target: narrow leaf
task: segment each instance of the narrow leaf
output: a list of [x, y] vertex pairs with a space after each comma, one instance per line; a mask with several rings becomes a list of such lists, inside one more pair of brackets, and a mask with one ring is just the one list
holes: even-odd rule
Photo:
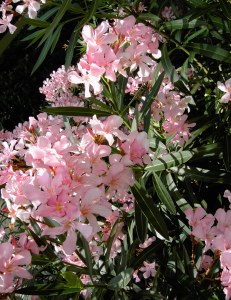
[[151, 90], [146, 97], [146, 100], [144, 102], [140, 112], [140, 119], [143, 118], [143, 117], [150, 108], [155, 98], [158, 93], [165, 74], [163, 71], [159, 76], [152, 88]]
[[57, 115], [76, 116], [91, 116], [95, 115], [100, 116], [107, 116], [111, 115], [111, 113], [107, 111], [93, 109], [89, 108], [77, 107], [46, 107], [48, 108], [44, 108], [43, 111], [48, 113], [51, 114]]
[[162, 56], [161, 61], [164, 69], [166, 73], [166, 74], [171, 82], [174, 83], [179, 80], [179, 77], [176, 71], [174, 66], [172, 64], [168, 53], [166, 44], [164, 43], [162, 47]]
[[209, 44], [196, 43], [192, 43], [187, 45], [187, 49], [203, 56], [205, 56], [219, 61], [223, 61], [229, 63], [231, 63], [231, 57], [230, 52], [218, 46], [213, 45]]
[[48, 27], [46, 32], [40, 43], [40, 45], [48, 39], [49, 39], [50, 35], [51, 37], [54, 30], [58, 25], [60, 21], [70, 5], [72, 0], [64, 0], [57, 13], [49, 27]]
[[29, 25], [31, 25], [37, 27], [45, 28], [49, 26], [51, 24], [48, 22], [37, 19], [32, 19], [24, 17], [23, 18], [23, 22]]
[[153, 173], [153, 180], [154, 188], [160, 201], [164, 204], [169, 212], [173, 214], [176, 214], [176, 211], [174, 203], [168, 191], [158, 175], [154, 172]]
[[112, 290], [119, 291], [121, 289], [125, 288], [128, 284], [131, 281], [134, 270], [131, 268], [127, 268], [127, 269], [123, 271], [118, 275], [111, 279], [108, 284], [108, 288]]
[[231, 170], [231, 135], [226, 134], [224, 139], [224, 143], [223, 158], [226, 170], [229, 171]]
[[220, 171], [216, 171], [200, 168], [185, 166], [180, 168], [176, 167], [171, 168], [171, 171], [178, 174], [178, 175], [193, 179], [199, 181], [205, 182], [209, 182], [223, 184], [230, 184], [231, 180], [231, 174], [222, 170]]
[[172, 30], [186, 29], [198, 27], [202, 26], [206, 26], [208, 24], [204, 21], [195, 19], [196, 20], [189, 21], [188, 19], [184, 18], [182, 19], [169, 21], [164, 23], [163, 26], [165, 29]]
[[16, 294], [31, 295], [36, 295], [55, 296], [65, 295], [69, 294], [78, 293], [82, 290], [82, 287], [70, 287], [63, 283], [58, 283], [60, 284], [38, 284], [24, 288], [20, 289], [15, 291]]
[[171, 173], [167, 173], [165, 179], [166, 177], [166, 182], [168, 186], [168, 188], [178, 207], [184, 212], [186, 209], [191, 207], [189, 203], [187, 201], [180, 193], [173, 178]]
[[90, 277], [92, 278], [93, 274], [93, 266], [92, 257], [88, 242], [87, 242], [85, 238], [80, 234], [81, 239], [84, 251], [85, 252], [86, 264]]
[[146, 193], [146, 192], [141, 186], [137, 181], [131, 189], [134, 196], [137, 204], [148, 220], [149, 224], [157, 231], [166, 239], [168, 239], [169, 238], [168, 231], [167, 227], [160, 211], [152, 200]]
[[176, 166], [183, 164], [189, 160], [193, 157], [193, 152], [189, 151], [183, 151], [179, 152], [173, 152], [170, 154], [164, 155], [160, 158], [156, 159], [152, 161], [152, 165], [147, 166], [145, 169], [147, 171], [153, 172], [162, 171], [170, 168]]
[[219, 2], [223, 13], [227, 19], [228, 18], [230, 21], [231, 19], [231, 3], [230, 3], [226, 0], [220, 0]]
[[143, 213], [142, 212], [139, 206], [135, 202], [135, 219], [136, 231], [139, 239], [141, 243], [144, 243], [147, 237], [147, 219]]
[[53, 35], [50, 35], [46, 41], [42, 50], [32, 70], [31, 74], [33, 74], [43, 62], [44, 61], [46, 57], [48, 52], [50, 49], [52, 45], [53, 39], [54, 39]]

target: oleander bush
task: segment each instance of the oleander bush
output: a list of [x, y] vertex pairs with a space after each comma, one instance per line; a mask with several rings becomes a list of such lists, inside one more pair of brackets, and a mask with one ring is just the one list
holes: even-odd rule
[[[5, 299], [188, 299], [231, 299], [231, 188], [231, 122], [230, 118], [231, 98], [231, 46], [230, 42], [231, 24], [231, 3], [227, 0], [147, 1], [143, 2], [90, 0], [80, 2], [68, 0], [44, 1], [29, 0], [17, 1], [7, 0], [0, 5], [1, 58], [14, 49], [13, 36], [20, 36], [20, 44], [31, 49], [22, 67], [29, 71], [36, 84], [30, 84], [30, 89], [37, 85], [39, 71], [45, 75], [35, 93], [40, 93], [41, 100], [34, 104], [32, 96], [28, 105], [23, 100], [20, 77], [10, 96], [31, 112], [30, 116], [10, 131], [5, 127], [0, 133], [1, 226], [0, 231], [0, 298]], [[45, 76], [51, 62], [56, 68]], [[11, 110], [20, 112], [12, 101]], [[4, 75], [11, 82], [11, 73]], [[31, 96], [25, 92], [25, 99]], [[19, 69], [15, 68], [15, 77]]]

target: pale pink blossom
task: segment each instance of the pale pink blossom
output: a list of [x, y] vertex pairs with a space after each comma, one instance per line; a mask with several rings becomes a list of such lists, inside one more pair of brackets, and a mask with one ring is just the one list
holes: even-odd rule
[[[23, 0], [23, 3], [25, 4], [17, 5], [16, 10], [19, 14], [22, 14], [25, 9], [27, 8], [28, 10], [28, 14], [29, 18], [33, 19], [36, 18], [37, 14], [37, 12], [40, 8], [40, 3], [38, 1], [32, 0]], [[14, 3], [16, 3], [20, 1], [21, 0], [13, 0]]]
[[154, 277], [156, 274], [156, 264], [155, 262], [151, 263], [149, 263], [145, 261], [144, 262], [143, 264], [144, 266], [140, 268], [140, 271], [143, 272], [143, 277], [146, 279], [150, 277]]
[[13, 14], [8, 14], [10, 15], [3, 14], [2, 17], [2, 19], [0, 19], [0, 33], [2, 33], [6, 31], [8, 27], [10, 33], [13, 34], [17, 28], [15, 25], [11, 24], [12, 18], [13, 18]]
[[[1, 279], [3, 283], [3, 291], [1, 292], [8, 292], [6, 291], [14, 285], [13, 281], [15, 277], [19, 277], [29, 279], [33, 278], [32, 277], [32, 275], [22, 266], [29, 265], [31, 261], [31, 255], [29, 251], [25, 250], [20, 251], [16, 254], [14, 253], [14, 249], [12, 244], [8, 242], [7, 242], [0, 244], [0, 265]], [[0, 282], [0, 288], [1, 286], [1, 280]]]
[[224, 82], [226, 83], [224, 84], [219, 81], [217, 83], [218, 88], [222, 91], [226, 93], [221, 97], [221, 103], [229, 103], [227, 102], [231, 101], [231, 78]]

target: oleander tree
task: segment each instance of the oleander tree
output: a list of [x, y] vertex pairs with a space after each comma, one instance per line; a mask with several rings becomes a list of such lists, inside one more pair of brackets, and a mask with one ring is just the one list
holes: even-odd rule
[[44, 1], [29, 0], [17, 1], [7, 0], [1, 4], [0, 30], [2, 34], [0, 55], [9, 46], [16, 35], [23, 32], [23, 44], [40, 49], [35, 65], [30, 68], [34, 74], [57, 50], [63, 40], [66, 53], [63, 63], [42, 82], [39, 90], [47, 104], [40, 113], [17, 125], [13, 131], [1, 130], [0, 137], [1, 226], [0, 231], [0, 295], [1, 299], [176, 299], [231, 299], [231, 152], [231, 67], [231, 4], [228, 0], [138, 1]]

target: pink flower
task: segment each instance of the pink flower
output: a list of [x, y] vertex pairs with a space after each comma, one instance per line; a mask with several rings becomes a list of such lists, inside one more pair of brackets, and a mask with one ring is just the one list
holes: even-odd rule
[[105, 217], [105, 218], [111, 215], [112, 211], [104, 205], [101, 204], [101, 200], [102, 194], [101, 190], [97, 188], [92, 188], [94, 189], [89, 189], [82, 198], [81, 200], [80, 209], [81, 215], [84, 219], [86, 218], [93, 229], [93, 232], [97, 233], [100, 229], [95, 215], [99, 215]]
[[7, 27], [9, 28], [9, 32], [12, 34], [14, 33], [17, 28], [17, 27], [11, 24], [12, 18], [13, 18], [13, 14], [8, 15], [4, 14], [3, 15], [1, 20], [0, 18], [0, 33], [2, 33], [6, 31]]
[[28, 265], [31, 263], [31, 255], [29, 251], [27, 250], [23, 250], [19, 252], [16, 254], [14, 253], [14, 249], [11, 243], [7, 242], [0, 244], [0, 272], [2, 272], [0, 283], [0, 288], [1, 286], [1, 279], [3, 283], [3, 292], [11, 287], [12, 287], [14, 278], [17, 276], [22, 278], [31, 279], [32, 275], [24, 268], [21, 266]]
[[84, 84], [85, 88], [85, 96], [86, 98], [91, 97], [90, 88], [91, 87], [92, 87], [95, 95], [96, 95], [102, 92], [103, 88], [102, 83], [101, 85], [99, 81], [105, 70], [95, 64], [88, 65], [88, 64], [83, 65], [83, 61], [80, 61], [79, 65], [78, 63], [78, 71], [71, 71], [68, 75], [68, 79], [71, 83], [76, 85], [79, 84]]
[[169, 6], [165, 6], [161, 13], [163, 18], [169, 21], [170, 20], [174, 19], [176, 18], [174, 14], [174, 12], [171, 6], [167, 7]]
[[[28, 8], [28, 14], [29, 18], [33, 19], [36, 18], [37, 14], [37, 12], [40, 8], [40, 3], [38, 1], [32, 0], [23, 0], [24, 4], [20, 5], [19, 4], [16, 8], [16, 12], [19, 12], [17, 13], [22, 14], [25, 9]], [[13, 0], [14, 3], [16, 3], [20, 1], [21, 0]]]
[[110, 146], [114, 143], [114, 139], [113, 135], [116, 136], [122, 140], [126, 139], [126, 135], [120, 130], [118, 129], [123, 123], [123, 121], [121, 117], [114, 115], [113, 116], [109, 116], [104, 122], [99, 121], [96, 116], [92, 116], [94, 117], [89, 122], [91, 126], [94, 133], [95, 134], [104, 136], [107, 140]]
[[82, 35], [85, 42], [96, 50], [100, 49], [103, 45], [114, 43], [117, 39], [117, 35], [113, 33], [107, 33], [107, 32], [109, 28], [109, 24], [105, 21], [104, 21], [95, 29], [94, 29], [89, 25], [85, 25], [82, 30]]
[[227, 102], [231, 101], [231, 78], [224, 82], [226, 83], [224, 84], [219, 81], [217, 83], [218, 88], [222, 91], [226, 93], [221, 97], [221, 103], [229, 103]]
[[140, 268], [141, 269], [139, 270], [143, 272], [143, 277], [146, 279], [150, 277], [154, 277], [156, 273], [156, 268], [155, 270], [156, 265], [155, 262], [151, 263], [149, 263], [145, 261], [143, 262], [144, 266]]

